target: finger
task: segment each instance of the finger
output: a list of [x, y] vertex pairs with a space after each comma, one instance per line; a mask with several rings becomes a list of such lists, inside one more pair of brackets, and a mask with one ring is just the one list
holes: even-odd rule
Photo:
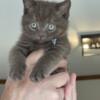
[[72, 91], [72, 87], [70, 83], [70, 81], [69, 81], [65, 88], [65, 99], [63, 100], [72, 100], [71, 97]]
[[39, 50], [35, 52], [34, 52], [27, 57], [26, 61], [26, 65], [27, 67], [26, 68], [24, 80], [29, 80], [29, 77], [32, 70], [36, 63], [40, 58], [41, 57], [43, 56], [44, 52], [43, 50]]
[[26, 64], [28, 67], [35, 64], [39, 59], [39, 58], [43, 56], [44, 52], [42, 49], [40, 50], [39, 50], [35, 52], [34, 52], [28, 56], [26, 60]]
[[69, 78], [69, 76], [67, 72], [63, 72], [56, 74], [49, 77], [43, 80], [42, 80], [40, 84], [44, 86], [52, 86], [58, 88], [63, 86], [68, 82]]
[[72, 77], [72, 100], [77, 100], [77, 96], [76, 87], [76, 74], [73, 74]]
[[65, 100], [76, 100], [76, 90], [75, 92], [76, 84], [76, 74], [72, 74], [68, 83], [65, 88]]

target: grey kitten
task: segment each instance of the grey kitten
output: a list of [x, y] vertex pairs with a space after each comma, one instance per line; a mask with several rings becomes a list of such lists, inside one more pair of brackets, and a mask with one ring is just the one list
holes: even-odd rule
[[16, 80], [16, 79], [20, 79], [21, 80], [24, 75], [26, 67], [25, 62], [26, 57], [31, 53], [37, 50], [42, 49], [45, 51], [44, 55], [41, 57], [35, 66], [35, 68], [33, 69], [31, 74], [30, 77], [32, 81], [38, 81], [48, 76], [56, 69], [56, 65], [61, 59], [66, 58], [69, 53], [70, 49], [70, 45], [68, 41], [66, 31], [68, 26], [68, 22], [69, 12], [71, 4], [70, 0], [66, 0], [63, 2], [59, 3], [55, 3], [40, 1], [28, 0], [24, 0], [24, 13], [22, 19], [22, 33], [18, 41], [11, 51], [10, 56], [10, 67], [11, 65], [10, 77]]

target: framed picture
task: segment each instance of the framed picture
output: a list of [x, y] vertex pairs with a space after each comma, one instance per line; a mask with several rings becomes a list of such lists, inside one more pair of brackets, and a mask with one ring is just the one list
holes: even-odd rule
[[100, 55], [100, 34], [90, 34], [88, 35], [81, 35], [81, 39], [82, 49], [82, 54], [83, 56], [87, 56]]

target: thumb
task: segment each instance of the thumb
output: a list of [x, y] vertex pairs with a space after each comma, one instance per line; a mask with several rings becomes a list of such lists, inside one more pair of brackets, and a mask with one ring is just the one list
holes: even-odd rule
[[26, 60], [26, 64], [28, 68], [31, 67], [33, 67], [31, 66], [36, 64], [36, 63], [40, 58], [41, 57], [43, 56], [44, 52], [42, 49], [40, 50], [39, 50], [35, 52], [34, 52], [28, 56]]
[[39, 59], [43, 56], [44, 52], [42, 49], [37, 51], [36, 51], [31, 54], [26, 58], [26, 62], [25, 62], [27, 67], [26, 68], [24, 80], [27, 81], [25, 80], [29, 80], [29, 77], [32, 70]]

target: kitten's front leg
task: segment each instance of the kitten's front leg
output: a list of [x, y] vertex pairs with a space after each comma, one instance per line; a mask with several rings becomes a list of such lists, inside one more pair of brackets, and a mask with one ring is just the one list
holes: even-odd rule
[[25, 62], [26, 56], [28, 52], [28, 50], [26, 48], [16, 45], [11, 51], [9, 59], [11, 69], [10, 70], [10, 77], [15, 80], [17, 79], [21, 80], [24, 75], [25, 69], [26, 67]]
[[70, 46], [68, 41], [66, 37], [61, 37], [63, 38], [58, 39], [56, 44], [54, 48], [53, 48], [47, 52], [45, 52], [44, 56], [40, 58], [40, 59], [34, 68], [30, 76], [31, 80], [34, 81], [38, 81], [44, 78], [49, 76], [52, 72], [56, 70], [57, 68], [56, 67], [58, 66], [56, 66], [61, 59], [63, 59], [64, 56], [67, 56], [70, 50]]

